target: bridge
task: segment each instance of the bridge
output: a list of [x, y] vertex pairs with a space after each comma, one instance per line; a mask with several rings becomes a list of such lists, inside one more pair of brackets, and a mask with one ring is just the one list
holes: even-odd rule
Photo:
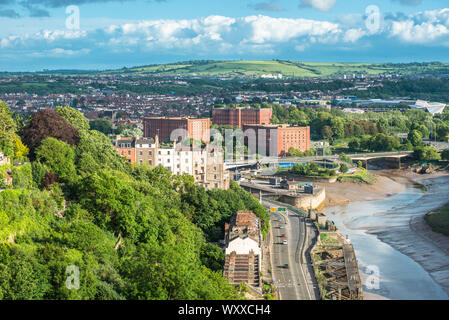
[[413, 153], [412, 151], [408, 151], [406, 152], [402, 152], [398, 154], [380, 155], [367, 155], [356, 157], [351, 157], [352, 161], [355, 162], [362, 162], [363, 167], [367, 169], [368, 171], [369, 167], [369, 160], [385, 159], [389, 168], [401, 169], [401, 159], [408, 157]]
[[[242, 168], [248, 168], [256, 166], [259, 162], [260, 165], [275, 165], [281, 163], [295, 163], [318, 162], [325, 160], [339, 160], [341, 156], [337, 154], [335, 155], [300, 157], [265, 157], [259, 160], [253, 159], [245, 161], [231, 162], [225, 162], [226, 170], [236, 170]], [[361, 161], [366, 169], [368, 165], [368, 161], [375, 159], [380, 159], [384, 158], [388, 161], [394, 161], [400, 165], [400, 160], [413, 154], [413, 151], [402, 151], [400, 152], [388, 152], [366, 153], [359, 153], [347, 154], [346, 156], [352, 159], [353, 162]]]

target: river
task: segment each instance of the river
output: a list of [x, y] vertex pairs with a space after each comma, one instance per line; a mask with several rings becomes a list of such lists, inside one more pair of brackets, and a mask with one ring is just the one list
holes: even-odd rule
[[[439, 271], [447, 269], [449, 258], [434, 248], [431, 243], [427, 243], [410, 229], [410, 220], [422, 216], [427, 212], [445, 204], [449, 198], [449, 177], [439, 177], [422, 181], [427, 187], [427, 191], [415, 183], [408, 183], [405, 190], [382, 200], [354, 202], [344, 206], [326, 208], [326, 213], [330, 220], [334, 220], [341, 233], [349, 238], [355, 249], [361, 275], [364, 280], [364, 290], [369, 298], [378, 297], [397, 300], [413, 299], [449, 299], [448, 292], [441, 284], [447, 285], [446, 278], [441, 280], [432, 272], [432, 268], [437, 266]], [[378, 271], [378, 283], [366, 280], [367, 276], [371, 275], [370, 279], [373, 280]]]

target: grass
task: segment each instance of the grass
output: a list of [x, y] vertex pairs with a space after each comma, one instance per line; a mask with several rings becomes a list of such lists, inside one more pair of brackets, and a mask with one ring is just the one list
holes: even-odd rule
[[360, 171], [356, 174], [349, 174], [341, 175], [338, 179], [339, 182], [345, 182], [360, 183], [373, 184], [376, 182], [376, 178], [368, 171], [364, 169], [360, 169]]
[[251, 75], [274, 74], [281, 74], [288, 77], [301, 77], [305, 78], [316, 77], [326, 77], [357, 74], [373, 75], [388, 74], [400, 74], [404, 75], [419, 74], [435, 72], [446, 72], [449, 68], [449, 64], [434, 64], [430, 63], [416, 64], [383, 64], [361, 63], [337, 63], [327, 62], [323, 63], [307, 62], [283, 61], [258, 61], [242, 60], [240, 61], [197, 61], [145, 66], [116, 70], [106, 71], [106, 73], [165, 74], [184, 74], [208, 76], [225, 75]]
[[323, 244], [337, 244], [339, 243], [337, 239], [334, 238], [334, 237], [327, 233], [320, 233], [320, 242]]
[[430, 212], [426, 214], [425, 219], [428, 224], [429, 224], [433, 231], [441, 233], [447, 236], [449, 236], [449, 204], [441, 208]]

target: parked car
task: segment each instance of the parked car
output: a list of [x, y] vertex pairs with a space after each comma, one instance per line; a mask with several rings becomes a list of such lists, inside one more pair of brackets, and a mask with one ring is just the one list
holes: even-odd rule
[[284, 245], [287, 245], [288, 243], [287, 239], [284, 239], [283, 242]]
[[286, 234], [282, 234], [281, 236], [282, 238], [286, 238]]

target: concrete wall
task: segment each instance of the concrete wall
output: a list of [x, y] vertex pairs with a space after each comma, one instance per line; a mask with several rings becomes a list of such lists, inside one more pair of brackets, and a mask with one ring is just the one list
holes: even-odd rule
[[302, 194], [298, 196], [284, 195], [280, 196], [280, 201], [291, 205], [299, 209], [308, 210], [312, 205], [312, 209], [316, 209], [320, 207], [324, 202], [326, 197], [326, 193], [324, 188], [316, 191], [314, 195], [308, 195]]

